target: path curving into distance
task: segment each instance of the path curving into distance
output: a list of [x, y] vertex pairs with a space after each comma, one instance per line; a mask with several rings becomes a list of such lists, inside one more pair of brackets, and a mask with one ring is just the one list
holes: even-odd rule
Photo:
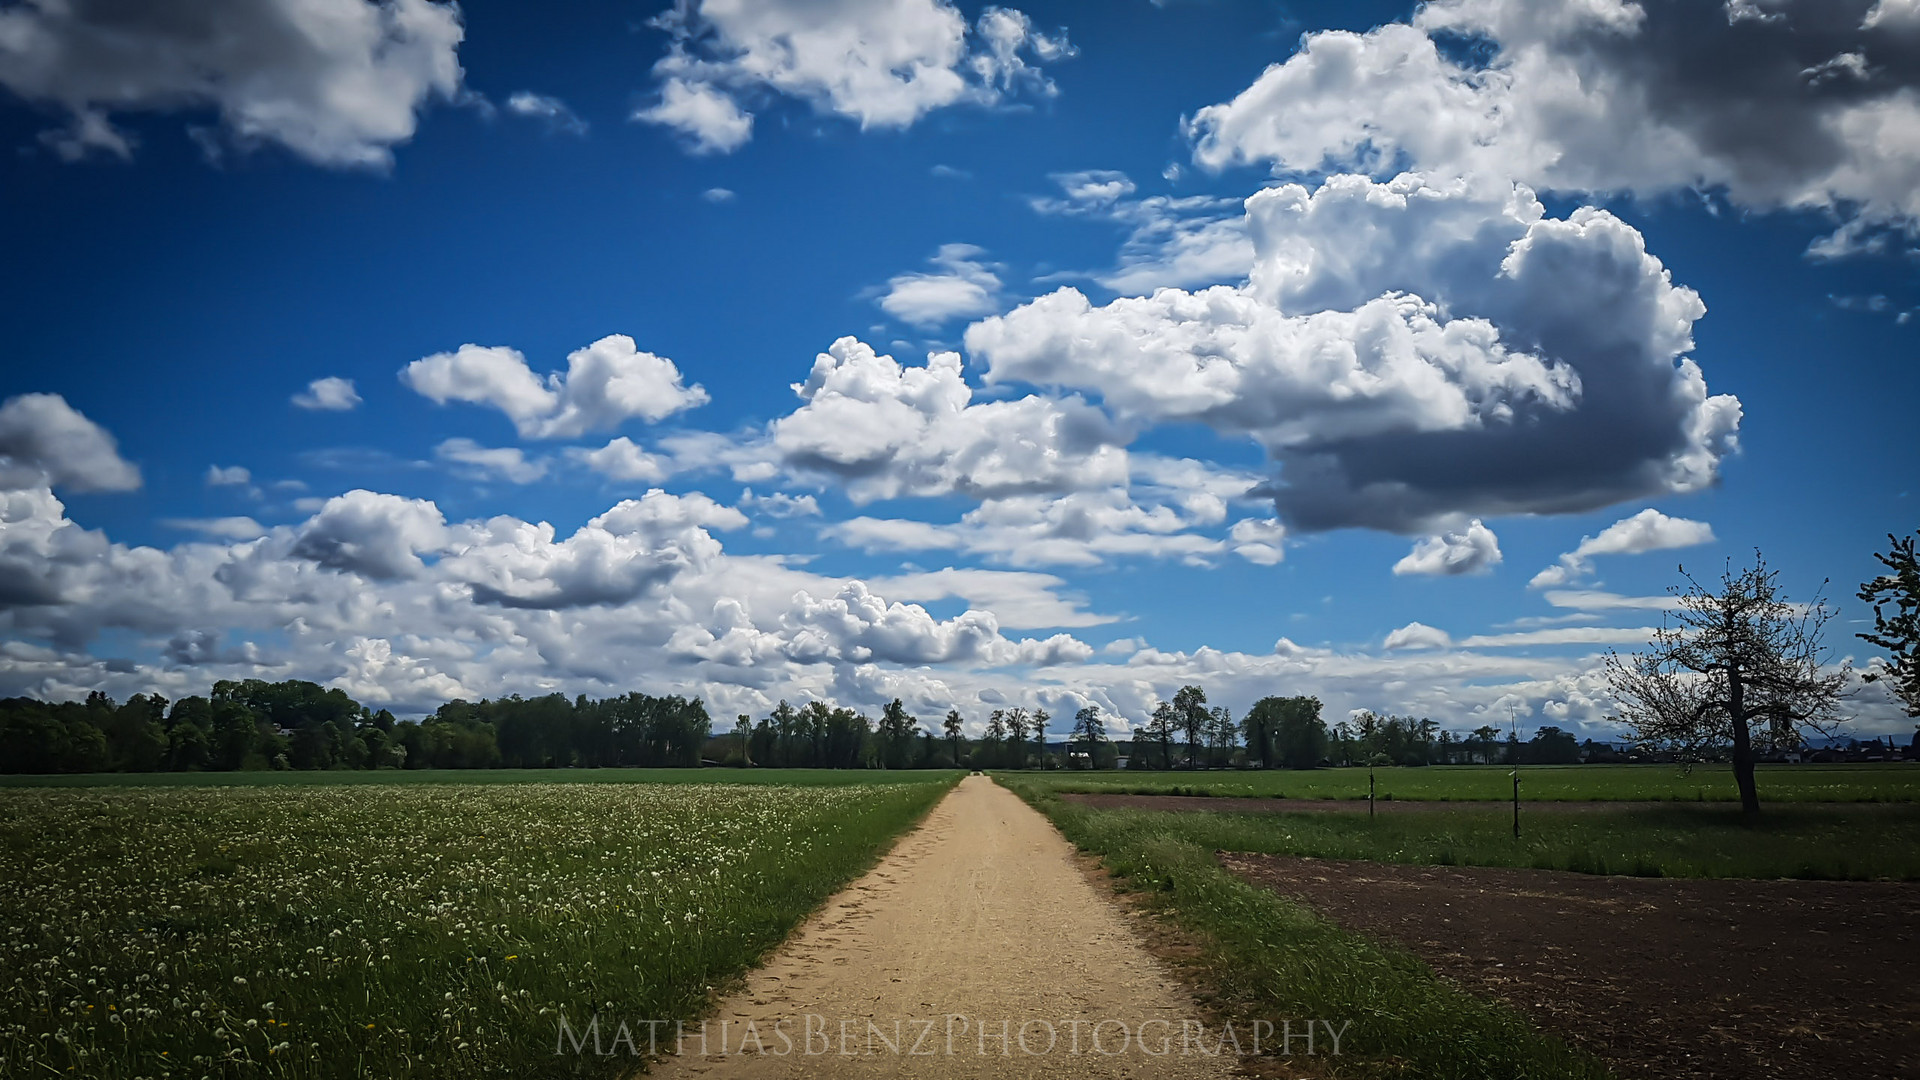
[[[984, 776], [967, 777], [870, 872], [826, 903], [708, 1020], [706, 1055], [691, 1028], [675, 1056], [668, 1032], [659, 1035], [664, 1057], [648, 1075], [672, 1078], [877, 1077], [1091, 1077], [1215, 1078], [1231, 1075], [1234, 1056], [1219, 1027], [1202, 1028], [1201, 1014], [1183, 985], [1140, 945], [1130, 920], [1081, 873], [1070, 845], [1042, 815]], [[1254, 1032], [1244, 1026], [1234, 1034], [1250, 1052]]]

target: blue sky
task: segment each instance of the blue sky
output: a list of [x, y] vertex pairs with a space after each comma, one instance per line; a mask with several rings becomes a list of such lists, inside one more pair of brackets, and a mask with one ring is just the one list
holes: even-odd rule
[[[1831, 578], [1836, 655], [1869, 664], [1852, 595], [1890, 531], [1911, 531], [1920, 154], [1920, 14], [1909, 3], [1598, 5], [1024, 4], [1018, 11], [933, 0], [571, 5], [566, 9], [327, 0], [335, 23], [306, 23], [271, 0], [193, 0], [197, 21], [21, 5], [0, 13], [7, 365], [0, 386], [2, 692], [201, 692], [218, 677], [311, 678], [406, 712], [455, 696], [642, 689], [703, 694], [722, 717], [819, 695], [869, 708], [898, 695], [923, 716], [1024, 701], [1067, 714], [1088, 701], [1132, 720], [1187, 681], [1238, 711], [1265, 693], [1319, 693], [1336, 717], [1359, 707], [1429, 716], [1457, 729], [1509, 712], [1597, 736], [1614, 732], [1597, 655], [1654, 623], [1678, 562], [1709, 574], [1760, 547], [1797, 600]], [[1909, 724], [1872, 688], [1855, 699], [1864, 731], [1904, 731]]]

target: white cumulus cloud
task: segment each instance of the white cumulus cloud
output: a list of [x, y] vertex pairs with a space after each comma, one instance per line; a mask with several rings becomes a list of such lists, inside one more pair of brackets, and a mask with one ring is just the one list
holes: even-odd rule
[[350, 411], [362, 403], [362, 399], [357, 392], [353, 380], [331, 376], [312, 380], [304, 391], [295, 394], [290, 400], [295, 406], [306, 410], [325, 411]]
[[1169, 288], [1096, 306], [1077, 290], [1063, 289], [969, 327], [964, 340], [992, 382], [1017, 381], [1088, 392], [1125, 420], [1141, 423], [1195, 422], [1261, 442], [1279, 469], [1271, 490], [1283, 522], [1308, 531], [1359, 525], [1405, 532], [1429, 530], [1462, 516], [1579, 511], [1651, 494], [1694, 490], [1711, 482], [1722, 458], [1737, 446], [1738, 400], [1708, 394], [1702, 373], [1689, 357], [1692, 325], [1705, 311], [1696, 293], [1675, 284], [1635, 229], [1604, 211], [1586, 207], [1554, 220], [1524, 187], [1406, 175], [1382, 184], [1354, 174], [1331, 177], [1315, 190], [1291, 183], [1259, 191], [1245, 202], [1256, 258], [1246, 283], [1191, 292]]
[[[1844, 224], [1813, 253], [1837, 254], [1866, 245], [1871, 227], [1890, 224], [1913, 234], [1920, 219], [1920, 49], [1908, 0], [1878, 3], [1864, 18], [1819, 0], [1791, 0], [1765, 5], [1643, 4], [1620, 0], [1439, 0], [1419, 6], [1410, 23], [1391, 23], [1368, 32], [1328, 31], [1307, 34], [1300, 50], [1230, 101], [1203, 108], [1189, 122], [1196, 162], [1212, 169], [1243, 162], [1269, 164], [1278, 172], [1354, 169], [1385, 176], [1406, 166], [1449, 177], [1481, 176], [1563, 193], [1657, 193], [1712, 188], [1743, 207], [1831, 210]], [[1464, 36], [1490, 46], [1484, 65], [1441, 46]]]
[[1064, 196], [1032, 199], [1029, 203], [1041, 214], [1086, 218], [1118, 224], [1129, 230], [1114, 268], [1081, 275], [1053, 274], [1049, 280], [1083, 275], [1121, 294], [1143, 295], [1159, 287], [1188, 288], [1244, 280], [1254, 259], [1241, 200], [1211, 196], [1135, 196], [1136, 186], [1126, 174], [1111, 170], [1085, 170], [1052, 175]]
[[1592, 558], [1598, 555], [1643, 553], [1648, 551], [1679, 548], [1714, 542], [1715, 537], [1709, 523], [1668, 516], [1655, 509], [1649, 508], [1614, 523], [1596, 535], [1583, 538], [1574, 551], [1561, 555], [1557, 563], [1542, 570], [1530, 582], [1530, 587], [1541, 588], [1566, 586], [1592, 573]]
[[510, 607], [544, 609], [622, 604], [665, 584], [680, 574], [704, 568], [720, 555], [721, 545], [707, 529], [742, 527], [745, 516], [702, 495], [676, 496], [654, 489], [638, 500], [626, 500], [593, 519], [564, 541], [556, 541], [553, 526], [504, 516], [460, 528], [444, 561], [445, 572], [468, 585], [477, 601]]
[[1019, 399], [974, 403], [957, 353], [934, 353], [923, 367], [906, 367], [855, 338], [845, 337], [818, 356], [806, 382], [793, 385], [804, 405], [771, 423], [765, 448], [789, 471], [837, 479], [858, 502], [909, 495], [964, 494], [979, 498], [1100, 486], [1125, 480], [1128, 464], [1122, 436], [1100, 411], [1076, 397], [1056, 398], [1032, 395]]
[[469, 438], [451, 438], [435, 447], [435, 456], [441, 460], [463, 467], [473, 475], [484, 479], [497, 477], [515, 484], [530, 484], [544, 477], [549, 469], [546, 462], [528, 459], [523, 451], [516, 447], [486, 447]]
[[1452, 647], [1452, 638], [1446, 631], [1415, 621], [1390, 632], [1384, 640], [1383, 647], [1388, 650], [1446, 649]]
[[1159, 558], [1201, 563], [1225, 549], [1225, 543], [1194, 530], [1219, 523], [1223, 508], [1207, 504], [1197, 511], [1158, 499], [1138, 500], [1124, 487], [1059, 495], [1023, 495], [988, 499], [950, 524], [898, 518], [857, 517], [829, 527], [826, 534], [868, 550], [955, 550], [1014, 566], [1095, 566], [1117, 558]]
[[727, 153], [737, 149], [752, 138], [753, 116], [741, 109], [731, 95], [708, 84], [678, 77], [669, 77], [662, 81], [660, 102], [633, 113], [633, 119], [669, 127], [685, 136], [692, 151], [699, 154]]
[[464, 34], [459, 6], [419, 0], [174, 0], [159, 4], [29, 0], [0, 10], [0, 82], [20, 98], [65, 109], [70, 126], [45, 138], [63, 157], [76, 158], [91, 152], [130, 155], [131, 139], [110, 122], [113, 113], [183, 109], [212, 109], [235, 144], [276, 143], [308, 161], [330, 166], [384, 167], [392, 161], [392, 147], [413, 137], [420, 112], [430, 100], [457, 98], [463, 74], [456, 53]]
[[564, 101], [556, 97], [523, 90], [510, 95], [506, 103], [506, 110], [515, 115], [536, 119], [543, 121], [549, 130], [584, 136], [588, 129], [588, 124], [574, 113]]
[[330, 569], [351, 572], [378, 582], [419, 576], [426, 568], [419, 555], [444, 550], [449, 539], [443, 515], [433, 502], [357, 489], [327, 500], [320, 511], [299, 528], [291, 553]]
[[1400, 575], [1453, 576], [1486, 572], [1503, 560], [1495, 534], [1477, 519], [1470, 522], [1464, 530], [1425, 537], [1417, 541], [1410, 552], [1393, 566], [1393, 574]]
[[670, 359], [639, 350], [631, 337], [617, 334], [604, 337], [568, 355], [568, 371], [535, 376], [521, 353], [509, 347], [465, 345], [453, 352], [434, 354], [409, 364], [400, 374], [403, 384], [437, 403], [460, 401], [494, 406], [512, 419], [521, 437], [535, 439], [573, 438], [591, 431], [607, 431], [632, 418], [653, 422], [709, 401], [709, 395], [701, 385], [684, 386], [682, 374]]
[[932, 328], [956, 318], [976, 317], [990, 313], [999, 306], [1000, 278], [978, 258], [985, 253], [981, 249], [967, 244], [948, 244], [942, 246], [931, 261], [937, 269], [932, 272], [907, 273], [893, 277], [877, 302], [889, 315], [920, 328]]
[[747, 488], [742, 494], [737, 504], [743, 510], [760, 516], [776, 518], [817, 517], [822, 513], [815, 496], [804, 494], [796, 496], [783, 492], [775, 492], [762, 496]]
[[139, 470], [121, 457], [114, 437], [70, 405], [58, 394], [30, 393], [6, 399], [0, 406], [0, 486], [18, 488], [43, 483], [79, 491], [131, 491], [142, 486]]
[[1284, 524], [1273, 518], [1261, 519], [1248, 518], [1235, 522], [1229, 531], [1230, 545], [1235, 554], [1259, 565], [1275, 565], [1284, 560], [1286, 531]]
[[862, 128], [905, 128], [935, 109], [962, 103], [991, 105], [1014, 93], [1052, 94], [1053, 86], [1036, 65], [1073, 54], [1064, 36], [1036, 32], [1026, 14], [1010, 9], [988, 8], [973, 27], [947, 0], [684, 0], [652, 23], [673, 36], [669, 51], [653, 68], [660, 85], [659, 102], [635, 112], [635, 119], [674, 128], [700, 153], [730, 153], [752, 138], [753, 116], [742, 103], [775, 94], [805, 102], [821, 113], [851, 118]]
[[667, 478], [672, 470], [669, 460], [644, 450], [627, 437], [619, 435], [600, 448], [569, 448], [567, 452], [570, 457], [612, 480], [656, 483]]

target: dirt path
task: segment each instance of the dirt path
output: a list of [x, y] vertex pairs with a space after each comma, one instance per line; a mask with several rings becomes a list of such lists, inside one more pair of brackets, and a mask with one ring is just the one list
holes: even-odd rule
[[[1197, 1039], [1201, 1015], [1188, 992], [1137, 943], [1137, 931], [1074, 865], [1070, 844], [1037, 812], [984, 776], [964, 779], [875, 869], [835, 898], [789, 940], [708, 1023], [707, 1056], [693, 1037], [654, 1067], [653, 1075], [675, 1078], [848, 1077], [1223, 1077], [1232, 1074], [1226, 1055], [1209, 1056], [1182, 1042], [1182, 1021]], [[1219, 1030], [1204, 1035], [1208, 1047], [1217, 1045]]]
[[1606, 1059], [1624, 1077], [1806, 1080], [1829, 1077], [1856, 1080], [1920, 1077], [1920, 886], [1913, 883], [1646, 879], [1518, 869], [1419, 866], [1222, 853], [1221, 864], [1245, 879], [1301, 900], [1342, 926], [1395, 940], [1468, 989], [1504, 998], [1530, 1014], [1543, 1030], [1567, 1037]]

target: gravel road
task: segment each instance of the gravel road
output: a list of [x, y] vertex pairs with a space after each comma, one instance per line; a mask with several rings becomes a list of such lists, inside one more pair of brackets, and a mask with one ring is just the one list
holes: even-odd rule
[[[1232, 1046], [1221, 1048], [1222, 1027], [1205, 1027], [1191, 995], [1140, 944], [1128, 917], [1089, 882], [1073, 861], [1073, 848], [1042, 815], [984, 776], [964, 779], [876, 868], [826, 904], [708, 1021], [706, 1054], [693, 1032], [652, 1070], [667, 1077], [1150, 1077], [1174, 1080], [1232, 1075]], [[1253, 1031], [1240, 1029], [1234, 1036], [1250, 1051]]]

